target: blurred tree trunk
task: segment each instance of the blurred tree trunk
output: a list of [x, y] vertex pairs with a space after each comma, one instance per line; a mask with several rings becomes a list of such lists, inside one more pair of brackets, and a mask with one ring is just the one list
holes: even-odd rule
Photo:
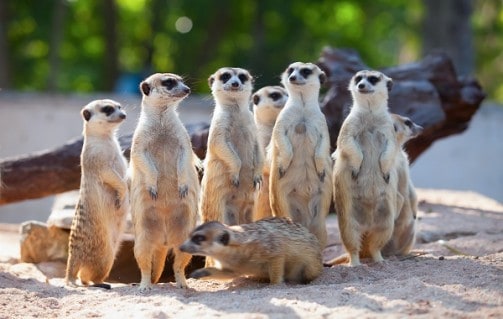
[[117, 28], [117, 6], [115, 0], [103, 0], [103, 14], [105, 45], [104, 76], [104, 89], [107, 91], [113, 91], [114, 87], [119, 75], [119, 60]]
[[10, 88], [10, 78], [9, 57], [9, 53], [7, 37], [7, 29], [9, 17], [7, 0], [0, 0], [0, 88]]
[[451, 58], [459, 75], [471, 75], [474, 71], [474, 59], [473, 38], [471, 22], [471, 17], [473, 10], [473, 0], [423, 0], [425, 10], [424, 14], [422, 35], [423, 49], [423, 57], [435, 50], [442, 50]]
[[145, 73], [151, 73], [151, 70], [153, 70], [153, 63], [155, 50], [154, 46], [154, 42], [155, 34], [163, 31], [163, 9], [165, 5], [164, 1], [160, 0], [152, 0], [150, 4], [151, 12], [151, 36], [147, 38], [145, 46], [147, 50], [147, 56], [144, 69]]
[[47, 85], [47, 89], [50, 91], [56, 91], [58, 88], [58, 81], [60, 61], [60, 54], [59, 56], [60, 47], [64, 34], [65, 21], [64, 20], [66, 12], [66, 0], [54, 0], [51, 31], [50, 37], [49, 60], [49, 71]]

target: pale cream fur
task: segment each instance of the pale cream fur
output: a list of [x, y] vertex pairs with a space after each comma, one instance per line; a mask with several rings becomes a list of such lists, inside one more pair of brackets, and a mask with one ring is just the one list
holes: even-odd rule
[[197, 203], [200, 190], [196, 168], [197, 159], [193, 153], [189, 135], [180, 120], [176, 109], [179, 103], [190, 93], [190, 89], [184, 84], [182, 78], [177, 75], [169, 73], [155, 73], [139, 84], [143, 95], [140, 119], [133, 136], [130, 167], [132, 213], [135, 236], [134, 254], [141, 272], [140, 291], [149, 290], [153, 284], [157, 283], [163, 270], [168, 252], [172, 249], [174, 256], [173, 269], [177, 287], [186, 289], [185, 268], [191, 260], [191, 256], [178, 250], [179, 246], [195, 226], [198, 218]]
[[255, 123], [257, 127], [258, 140], [265, 156], [262, 176], [263, 182], [262, 186], [256, 195], [253, 216], [253, 220], [258, 220], [272, 216], [272, 210], [270, 205], [269, 192], [269, 183], [271, 159], [271, 152], [268, 151], [273, 129], [277, 116], [284, 106], [288, 97], [287, 91], [282, 86], [266, 86], [255, 92], [252, 97]]
[[296, 62], [290, 65], [282, 76], [282, 82], [289, 95], [285, 106], [278, 116], [273, 131], [271, 142], [271, 151], [272, 156], [270, 178], [270, 199], [273, 216], [288, 217], [306, 227], [319, 239], [321, 247], [325, 248], [327, 235], [325, 220], [330, 207], [332, 190], [332, 183], [331, 179], [332, 165], [330, 157], [330, 141], [326, 119], [319, 107], [319, 90], [326, 77], [319, 67], [311, 63]]
[[87, 285], [91, 282], [95, 284], [101, 284], [108, 277], [114, 261], [115, 256], [119, 248], [127, 214], [129, 210], [129, 198], [126, 180], [126, 174], [127, 164], [115, 135], [119, 125], [125, 119], [126, 115], [120, 108], [120, 103], [110, 100], [96, 100], [85, 106], [81, 112], [84, 119], [84, 139], [81, 157], [81, 180], [79, 200], [73, 220], [70, 234], [69, 247], [69, 253], [66, 272], [66, 284], [74, 286], [78, 276], [83, 284]]

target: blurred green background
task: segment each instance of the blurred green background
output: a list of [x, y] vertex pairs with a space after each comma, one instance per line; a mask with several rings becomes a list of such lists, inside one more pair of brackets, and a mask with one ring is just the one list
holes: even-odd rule
[[475, 75], [493, 100], [503, 103], [503, 0], [362, 0], [358, 1], [298, 0], [79, 0], [0, 0], [0, 88], [14, 90], [65, 92], [83, 92], [100, 91], [137, 92], [138, 81], [154, 72], [171, 72], [183, 75], [195, 92], [208, 93], [207, 77], [218, 68], [224, 66], [237, 66], [249, 69], [257, 78], [256, 87], [278, 83], [280, 74], [292, 61], [317, 61], [323, 46], [355, 49], [372, 69], [416, 61], [433, 49], [444, 49], [452, 56], [459, 74]]

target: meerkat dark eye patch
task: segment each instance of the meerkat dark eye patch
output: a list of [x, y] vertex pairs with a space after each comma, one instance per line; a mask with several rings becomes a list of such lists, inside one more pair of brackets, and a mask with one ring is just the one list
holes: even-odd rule
[[220, 80], [224, 83], [225, 83], [232, 77], [230, 73], [226, 72], [220, 75]]
[[177, 81], [173, 79], [169, 78], [161, 81], [161, 85], [165, 87], [169, 90], [173, 89], [177, 84]]
[[254, 95], [253, 98], [253, 103], [256, 105], [258, 105], [260, 101], [260, 96], [256, 95]]
[[198, 245], [202, 242], [203, 242], [207, 239], [206, 238], [204, 235], [194, 235], [191, 240], [194, 243]]
[[245, 74], [239, 74], [239, 76], [238, 77], [243, 84], [248, 80], [248, 76]]
[[287, 69], [287, 74], [290, 75], [293, 73], [294, 69], [290, 67], [290, 68]]
[[269, 97], [274, 101], [276, 101], [280, 99], [281, 98], [281, 94], [277, 92], [274, 92], [270, 94], [269, 93]]
[[407, 127], [411, 128], [413, 125], [412, 121], [411, 120], [407, 120], [404, 122]]
[[307, 68], [302, 68], [300, 71], [301, 75], [305, 78], [306, 78], [314, 72], [311, 69]]
[[370, 76], [366, 79], [373, 85], [377, 84], [380, 80], [378, 77], [374, 76]]
[[358, 83], [362, 80], [362, 76], [359, 76], [355, 77], [355, 81], [354, 79], [356, 85]]
[[112, 106], [106, 106], [102, 107], [100, 111], [108, 116], [112, 114], [115, 110], [116, 109]]
[[228, 232], [224, 232], [219, 238], [218, 240], [221, 244], [225, 246], [228, 245], [230, 238], [230, 236]]

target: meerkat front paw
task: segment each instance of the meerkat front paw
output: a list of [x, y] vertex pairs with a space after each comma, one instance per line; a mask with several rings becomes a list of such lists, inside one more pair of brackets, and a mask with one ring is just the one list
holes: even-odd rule
[[233, 175], [231, 178], [231, 182], [234, 187], [238, 188], [240, 184], [239, 177], [239, 175]]
[[351, 175], [354, 181], [355, 180], [357, 179], [359, 175], [360, 170], [359, 168], [357, 169], [352, 169], [351, 171]]
[[152, 186], [148, 187], [148, 192], [152, 200], [157, 200], [158, 196], [157, 188], [155, 186]]
[[188, 194], [188, 185], [180, 185], [178, 189], [180, 198], [182, 199], [186, 197]]
[[390, 175], [388, 172], [387, 174], [383, 174], [383, 178], [387, 185], [388, 183], [389, 185]]
[[326, 175], [326, 171], [324, 169], [320, 172], [318, 172], [318, 176], [321, 182], [325, 182], [324, 181]]
[[260, 174], [259, 176], [255, 176], [253, 182], [253, 184], [254, 188], [260, 190], [261, 186], [263, 182], [262, 177]]
[[114, 203], [115, 209], [120, 209], [122, 201], [122, 198], [118, 195], [120, 194], [116, 194], [115, 200]]
[[283, 167], [280, 166], [278, 170], [279, 174], [279, 178], [281, 178], [285, 175], [286, 171]]

